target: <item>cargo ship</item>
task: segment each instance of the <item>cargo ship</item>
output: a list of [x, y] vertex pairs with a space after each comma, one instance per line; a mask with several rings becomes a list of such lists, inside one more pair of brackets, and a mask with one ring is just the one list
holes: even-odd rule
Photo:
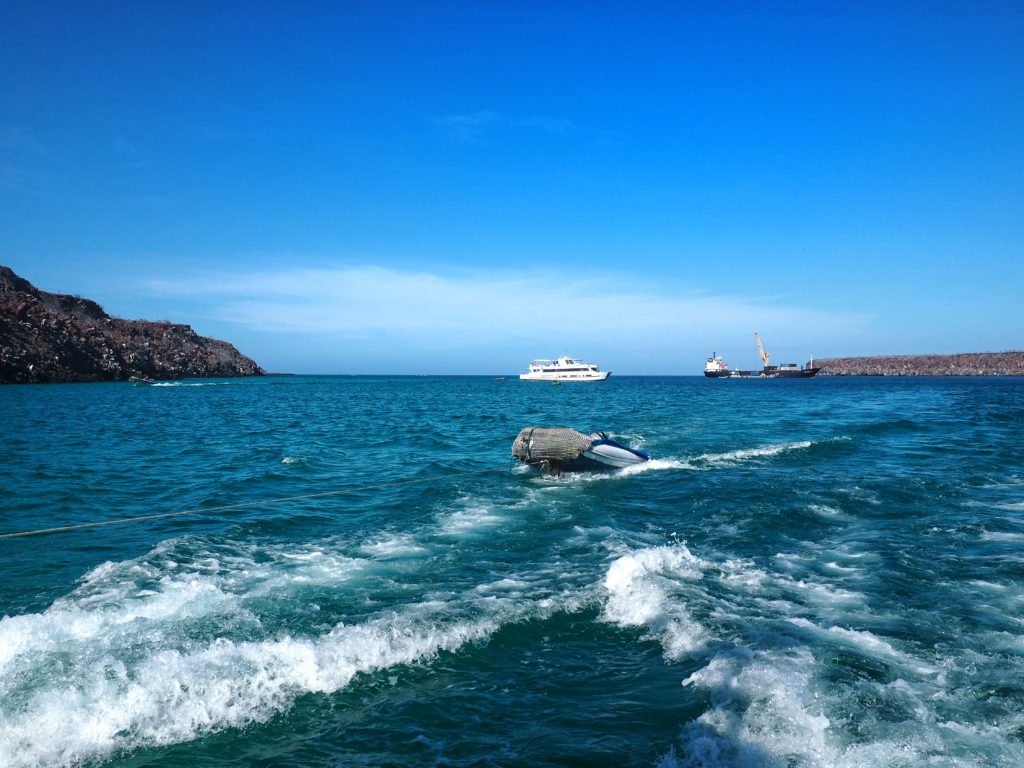
[[770, 355], [765, 351], [758, 332], [754, 332], [763, 366], [760, 370], [749, 370], [731, 369], [721, 356], [714, 352], [706, 362], [704, 372], [705, 377], [714, 378], [809, 378], [815, 376], [821, 368], [813, 366], [813, 359], [805, 366], [799, 367], [794, 363], [775, 365], [770, 365]]

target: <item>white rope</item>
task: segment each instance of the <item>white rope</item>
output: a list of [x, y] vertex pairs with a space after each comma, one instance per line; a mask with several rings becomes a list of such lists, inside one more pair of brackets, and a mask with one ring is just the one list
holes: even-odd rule
[[471, 476], [508, 468], [508, 464], [500, 466], [489, 467], [472, 471], [432, 477], [414, 479], [374, 485], [342, 489], [310, 494], [207, 508], [200, 508], [176, 512], [162, 513], [48, 528], [0, 534], [0, 539], [6, 539], [63, 532], [96, 527], [190, 515], [194, 515], [275, 504], [286, 502], [362, 492], [413, 484], [447, 480], [460, 477]]

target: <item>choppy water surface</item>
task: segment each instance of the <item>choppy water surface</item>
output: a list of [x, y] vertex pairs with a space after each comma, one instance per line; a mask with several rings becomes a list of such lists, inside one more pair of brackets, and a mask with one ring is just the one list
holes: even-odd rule
[[[314, 493], [496, 467], [482, 474], [317, 499], [0, 542], [0, 766], [42, 765], [181, 766], [287, 765], [998, 766], [1024, 765], [1024, 380], [882, 380], [730, 381], [645, 377], [562, 387], [485, 378], [346, 378], [283, 377], [149, 388], [122, 384], [0, 388], [0, 521], [4, 532]], [[657, 458], [637, 471], [552, 478], [509, 468], [510, 445], [519, 428], [532, 425], [602, 429]]]

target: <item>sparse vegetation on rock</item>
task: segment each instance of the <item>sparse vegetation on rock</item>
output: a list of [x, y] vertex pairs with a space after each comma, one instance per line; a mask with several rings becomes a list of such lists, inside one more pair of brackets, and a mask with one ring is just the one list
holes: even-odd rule
[[0, 265], [0, 383], [84, 382], [125, 380], [132, 376], [166, 379], [263, 375], [263, 369], [226, 342], [199, 336], [188, 325], [112, 318], [96, 303], [82, 297], [42, 292], [7, 267]]
[[815, 359], [815, 365], [822, 367], [819, 375], [852, 376], [1024, 376], [1024, 351], [1008, 351], [1002, 352], [967, 353], [944, 355], [911, 355], [856, 357], [829, 359]]

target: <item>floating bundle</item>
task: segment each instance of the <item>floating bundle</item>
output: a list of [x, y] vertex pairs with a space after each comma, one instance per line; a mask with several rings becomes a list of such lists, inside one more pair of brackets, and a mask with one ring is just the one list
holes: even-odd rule
[[522, 430], [513, 441], [512, 454], [516, 459], [526, 464], [539, 466], [553, 474], [566, 470], [574, 470], [625, 467], [647, 461], [651, 458], [644, 452], [628, 448], [609, 439], [606, 434], [597, 432], [587, 435], [570, 428], [529, 427]]
[[513, 443], [512, 452], [514, 457], [526, 464], [540, 464], [546, 462], [556, 462], [567, 465], [577, 460], [592, 446], [594, 439], [575, 430], [567, 428], [554, 428], [530, 427], [522, 430]]

